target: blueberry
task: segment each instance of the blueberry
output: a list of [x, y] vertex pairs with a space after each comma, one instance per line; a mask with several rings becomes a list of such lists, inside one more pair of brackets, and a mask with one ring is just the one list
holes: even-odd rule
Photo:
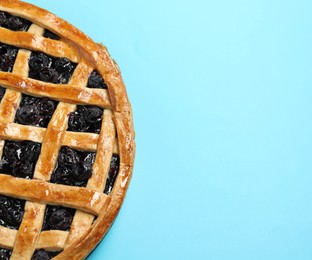
[[89, 128], [85, 120], [81, 115], [76, 112], [73, 112], [69, 114], [68, 125], [68, 129], [69, 131], [86, 132], [88, 129]]
[[6, 13], [1, 11], [0, 14], [0, 26], [4, 25], [6, 23], [7, 19]]
[[37, 73], [39, 72], [41, 68], [50, 68], [52, 63], [52, 58], [51, 58], [47, 55], [43, 53], [39, 52], [32, 52], [29, 62], [29, 65], [30, 69], [37, 71]]
[[[51, 182], [73, 186], [85, 187], [92, 173], [92, 168], [94, 161], [95, 157], [95, 153], [91, 152], [83, 152], [75, 150], [68, 147], [62, 147], [59, 156], [58, 160], [58, 164], [53, 173], [51, 177]], [[69, 157], [69, 159], [65, 158]]]
[[46, 98], [42, 98], [33, 97], [23, 94], [19, 109], [16, 114], [15, 122], [20, 124], [38, 126], [43, 127], [47, 127], [48, 124], [57, 106], [57, 102]]
[[42, 230], [68, 230], [71, 224], [75, 211], [74, 209], [62, 207], [60, 206], [55, 206], [47, 205], [45, 213], [44, 221], [43, 223]]
[[9, 260], [10, 258], [10, 257], [6, 252], [0, 251], [0, 260]]
[[36, 251], [32, 257], [31, 260], [49, 260], [50, 258], [50, 257], [46, 251], [42, 249], [37, 251]]
[[8, 198], [8, 197], [0, 195], [0, 215], [2, 216], [4, 215], [7, 208], [9, 208], [11, 203], [9, 199]]
[[21, 223], [23, 216], [23, 212], [22, 212], [17, 209], [13, 209], [15, 208], [11, 209], [8, 209], [5, 216], [9, 224], [13, 226], [19, 225]]
[[55, 69], [58, 71], [59, 75], [59, 79], [58, 79], [60, 84], [64, 84], [67, 83], [75, 67], [74, 65], [69, 59], [65, 58], [60, 58], [55, 61]]
[[10, 257], [6, 252], [0, 251], [0, 260], [9, 260]]
[[0, 44], [0, 70], [4, 71], [9, 72], [12, 70], [17, 53], [18, 49], [9, 45], [4, 44]]
[[49, 224], [52, 229], [61, 230], [67, 230], [70, 226], [73, 218], [71, 214], [65, 209], [56, 209], [51, 215], [49, 219]]
[[47, 54], [39, 52], [32, 52], [29, 62], [29, 77], [46, 82], [56, 83], [61, 84], [66, 84], [69, 80], [77, 64], [73, 63], [65, 57], [61, 58], [55, 58], [47, 55]]
[[25, 144], [25, 153], [26, 157], [29, 161], [34, 163], [35, 162], [37, 161], [40, 153], [41, 148], [41, 144], [39, 143], [32, 142], [28, 142], [26, 143]]
[[77, 110], [76, 111], [69, 114], [68, 129], [70, 131], [84, 132], [99, 133], [101, 128], [102, 117], [103, 111], [101, 108], [94, 106], [77, 106]]
[[75, 67], [72, 62], [68, 59], [64, 57], [65, 58], [60, 58], [55, 61], [55, 68], [58, 72], [63, 73], [68, 73], [72, 72]]
[[79, 158], [77, 152], [74, 150], [68, 147], [62, 147], [62, 148], [59, 155], [58, 162], [62, 165], [73, 165], [79, 162]]
[[111, 159], [110, 166], [110, 167], [106, 183], [104, 193], [109, 194], [111, 191], [114, 185], [119, 169], [120, 159], [119, 155], [115, 154], [114, 153]]
[[76, 111], [80, 116], [83, 116], [84, 112], [88, 109], [88, 106], [86, 106], [78, 105]]
[[1, 160], [0, 169], [6, 174], [10, 174], [16, 177], [27, 178], [31, 178], [33, 174], [34, 166], [38, 159], [41, 147], [39, 143], [28, 141], [17, 142], [13, 141], [6, 141], [3, 150], [3, 156]]
[[67, 84], [69, 80], [70, 76], [70, 74], [68, 73], [61, 73], [60, 75], [59, 73], [58, 82], [60, 84]]
[[0, 86], [0, 102], [4, 96], [6, 89]]
[[7, 249], [1, 248], [0, 249], [0, 260], [9, 260], [12, 253], [12, 251]]
[[51, 177], [51, 181], [52, 183], [56, 183], [68, 185], [71, 185], [70, 174], [71, 176], [72, 172], [69, 168], [60, 166], [59, 165], [53, 173]]
[[23, 30], [24, 30], [25, 27], [23, 22], [21, 18], [13, 16], [9, 17], [6, 24], [7, 24], [8, 29], [16, 31]]
[[51, 68], [42, 68], [39, 73], [39, 78], [41, 81], [54, 83], [58, 83], [58, 79], [59, 75], [57, 71], [55, 69]]
[[32, 258], [30, 259], [33, 260], [47, 260], [52, 258], [59, 254], [59, 252], [53, 252], [47, 251], [43, 249], [42, 249], [35, 251], [35, 252]]
[[83, 154], [83, 158], [84, 157], [82, 161], [83, 161], [84, 164], [87, 164], [92, 165], [94, 163], [95, 157], [95, 153], [84, 152]]
[[56, 34], [54, 33], [49, 30], [45, 29], [43, 36], [47, 38], [49, 38], [54, 40], [58, 40], [61, 38]]
[[87, 87], [92, 88], [108, 89], [107, 88], [107, 87], [106, 83], [105, 83], [103, 78], [100, 76], [96, 70], [94, 70], [90, 75], [88, 81]]
[[10, 46], [8, 44], [7, 50], [7, 54], [10, 58], [12, 60], [14, 55], [16, 55], [18, 50], [16, 47]]
[[12, 175], [16, 177], [25, 178], [31, 178], [33, 174], [33, 164], [31, 163], [27, 160], [23, 161], [15, 161], [12, 166]]
[[39, 114], [42, 115], [52, 116], [56, 108], [56, 102], [53, 101], [46, 98], [42, 98], [37, 104], [37, 106], [39, 110]]
[[12, 198], [5, 196], [1, 195], [3, 196], [0, 196], [0, 223], [1, 225], [9, 228], [18, 229], [22, 220], [23, 215], [24, 213], [24, 209], [25, 201]]
[[31, 96], [29, 96], [24, 94], [23, 93], [22, 98], [20, 106], [29, 105], [35, 105], [37, 103], [38, 99], [38, 98]]
[[75, 181], [79, 182], [83, 181], [87, 181], [91, 175], [92, 169], [92, 165], [88, 164], [87, 164], [81, 163], [83, 164], [78, 164], [73, 167], [72, 168], [72, 175]]
[[17, 111], [16, 118], [16, 122], [25, 125], [37, 125], [40, 120], [39, 115], [39, 111], [36, 105], [26, 105], [22, 107], [20, 107]]
[[21, 204], [16, 204], [16, 203], [12, 205], [12, 203], [11, 202], [11, 206], [7, 208], [6, 208], [4, 216], [8, 224], [12, 226], [19, 226], [22, 220], [24, 212], [22, 208]]
[[0, 23], [1, 26], [6, 28], [10, 30], [17, 31], [27, 31], [31, 23], [31, 22], [27, 20], [20, 17], [14, 16], [10, 14], [5, 12], [1, 12], [1, 16]]
[[90, 106], [89, 108], [84, 111], [83, 116], [86, 122], [92, 125], [93, 124], [95, 124], [101, 122], [102, 118], [103, 110], [98, 107], [94, 106]]
[[82, 163], [82, 168], [81, 168], [78, 176], [75, 176], [75, 178], [81, 181], [84, 181], [89, 179], [92, 173], [92, 169], [95, 157], [95, 153], [87, 153], [87, 155], [84, 159]]
[[10, 58], [7, 56], [2, 56], [0, 59], [0, 67], [2, 71], [7, 71], [5, 72], [11, 71], [12, 67]]
[[6, 141], [4, 146], [3, 153], [5, 158], [9, 163], [13, 164], [14, 161], [20, 158], [21, 157], [19, 157], [22, 152], [22, 150], [21, 143], [19, 142], [10, 141]]
[[9, 48], [9, 46], [4, 44], [1, 44], [0, 47], [0, 55], [7, 55]]
[[11, 165], [12, 165], [6, 158], [2, 158], [0, 161], [0, 172], [3, 173], [8, 173], [12, 171], [12, 169]]

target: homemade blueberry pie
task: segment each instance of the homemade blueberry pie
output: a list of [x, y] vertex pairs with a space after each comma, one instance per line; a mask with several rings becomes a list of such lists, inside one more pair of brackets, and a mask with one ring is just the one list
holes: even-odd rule
[[96, 43], [72, 25], [43, 9], [17, 0], [0, 0], [0, 238], [0, 259], [83, 259], [93, 250], [111, 226], [122, 204], [132, 173], [135, 149], [131, 108], [118, 67], [110, 57], [105, 47]]

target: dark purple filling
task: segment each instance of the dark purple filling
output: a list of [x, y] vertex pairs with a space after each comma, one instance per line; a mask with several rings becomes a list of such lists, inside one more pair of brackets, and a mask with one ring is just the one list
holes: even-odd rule
[[81, 132], [98, 133], [96, 134], [100, 133], [100, 132], [102, 121], [103, 109], [96, 106], [77, 106], [77, 107], [76, 111], [69, 114], [68, 127], [68, 131]]
[[107, 88], [107, 86], [104, 80], [95, 69], [90, 75], [88, 81], [87, 87], [92, 88], [108, 89]]
[[61, 58], [57, 58], [53, 57], [41, 52], [32, 52], [29, 61], [29, 77], [35, 79], [43, 81], [58, 84], [67, 84], [73, 73], [77, 65], [77, 64], [72, 62], [65, 57]]
[[0, 26], [6, 28], [10, 30], [17, 31], [27, 31], [30, 26], [33, 23], [21, 17], [20, 17], [12, 15], [6, 12], [0, 11]]
[[12, 175], [13, 176], [22, 178], [31, 179], [33, 176], [35, 165], [38, 159], [40, 152], [41, 148], [41, 144], [39, 143], [28, 141], [20, 141], [22, 142], [14, 141], [10, 141], [6, 140], [4, 145], [2, 158], [0, 162], [0, 172], [6, 174]]
[[4, 249], [5, 248], [0, 248], [0, 260], [9, 260], [12, 253], [12, 250]]
[[46, 209], [45, 216], [42, 228], [43, 232], [45, 230], [61, 230], [68, 231], [70, 227], [75, 213], [75, 209], [68, 208], [59, 206], [54, 206], [48, 205]]
[[[54, 257], [60, 253], [61, 252], [55, 252], [47, 251], [43, 249], [39, 249], [41, 250], [36, 250], [34, 254], [31, 259], [32, 260], [48, 260]], [[1, 260], [1, 257], [0, 259]]]
[[[5, 88], [0, 86], [0, 102], [4, 96], [6, 89]], [[1, 259], [0, 258], [0, 260], [1, 260]]]
[[11, 72], [13, 68], [16, 57], [18, 50], [19, 49], [13, 46], [0, 43], [0, 70], [6, 72]]
[[1, 195], [0, 196], [0, 225], [9, 228], [14, 229], [18, 229], [21, 223], [23, 217], [24, 211], [25, 201]]
[[118, 174], [120, 162], [120, 158], [118, 154], [113, 154], [110, 164], [110, 168], [107, 179], [104, 191], [105, 194], [109, 194], [111, 191], [114, 185], [116, 178]]
[[15, 122], [24, 125], [29, 125], [43, 127], [47, 127], [54, 112], [58, 103], [58, 102], [51, 100], [47, 98], [38, 98], [30, 96], [23, 94], [21, 102], [16, 114], [15, 118]]
[[45, 29], [43, 36], [47, 38], [49, 38], [54, 40], [58, 40], [61, 38], [56, 34], [47, 29]]
[[51, 177], [51, 182], [61, 184], [73, 186], [85, 187], [88, 181], [88, 180], [92, 173], [92, 168], [95, 158], [95, 152], [81, 152], [65, 146], [63, 146], [60, 150], [58, 158], [57, 165]]

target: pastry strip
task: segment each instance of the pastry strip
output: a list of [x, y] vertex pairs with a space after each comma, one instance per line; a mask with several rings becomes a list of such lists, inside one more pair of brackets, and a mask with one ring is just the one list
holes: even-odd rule
[[33, 51], [43, 52], [51, 56], [58, 57], [65, 57], [74, 62], [78, 62], [78, 55], [75, 49], [71, 48], [67, 43], [57, 40], [57, 41], [43, 37], [43, 36], [27, 32], [19, 31], [12, 31], [4, 28], [0, 28], [1, 42], [7, 44], [15, 46], [21, 48]]
[[[36, 126], [22, 125], [15, 123], [6, 123], [0, 121], [0, 138], [8, 140], [15, 140], [19, 141], [26, 140], [42, 143], [46, 130], [45, 128], [37, 127]], [[68, 146], [75, 149], [94, 152], [97, 148], [98, 140], [99, 136], [98, 134], [90, 133], [76, 132], [66, 131], [63, 143], [64, 146]], [[117, 153], [117, 148], [118, 147], [114, 147], [114, 152]], [[116, 141], [114, 145], [116, 146]]]
[[[14, 118], [20, 99], [14, 99], [13, 106], [6, 111], [7, 107], [1, 104], [8, 104], [6, 100], [15, 90], [41, 97], [47, 97], [61, 101], [58, 107], [62, 107], [64, 102], [73, 103], [72, 108], [77, 104], [96, 105], [100, 107], [112, 109], [113, 112], [104, 110], [104, 118], [102, 126], [108, 127], [108, 129], [102, 128], [100, 135], [68, 132], [61, 126], [67, 123], [67, 118], [60, 114], [54, 115], [47, 129], [36, 130], [30, 126], [30, 129], [37, 133], [33, 135], [25, 130], [23, 133], [27, 140], [34, 138], [52, 144], [51, 135], [56, 136], [53, 140], [58, 144], [51, 145], [52, 151], [47, 151], [52, 157], [52, 162], [48, 162], [45, 170], [43, 166], [44, 156], [49, 157], [42, 153], [42, 162], [37, 165], [40, 170], [35, 171], [34, 178], [42, 179], [25, 180], [8, 176], [0, 175], [0, 179], [8, 181], [8, 177], [15, 179], [17, 185], [21, 180], [22, 189], [30, 188], [30, 184], [38, 184], [31, 188], [35, 190], [41, 185], [46, 186], [40, 190], [40, 196], [32, 194], [34, 201], [40, 201], [40, 203], [30, 201], [26, 202], [26, 209], [22, 223], [16, 237], [15, 246], [13, 250], [12, 259], [30, 259], [34, 250], [43, 247], [53, 250], [65, 249], [54, 259], [77, 259], [85, 257], [99, 241], [99, 238], [105, 234], [115, 218], [123, 200], [131, 176], [135, 146], [134, 145], [134, 132], [131, 117], [131, 109], [118, 68], [104, 47], [91, 41], [87, 36], [63, 20], [42, 9], [36, 7], [27, 9], [28, 5], [20, 1], [10, 0], [0, 2], [1, 9], [29, 20], [54, 32], [60, 36], [59, 46], [60, 50], [53, 49], [49, 50], [47, 46], [59, 41], [51, 40], [21, 32], [12, 32], [12, 38], [19, 33], [25, 34], [25, 38], [15, 45], [28, 47], [30, 36], [35, 40], [31, 43], [39, 46], [29, 46], [32, 51], [37, 47], [53, 56], [57, 56], [64, 51], [64, 57], [71, 57], [71, 51], [77, 54], [78, 65], [69, 84], [57, 85], [27, 78], [28, 70], [28, 63], [23, 67], [20, 61], [25, 59], [30, 51], [20, 50], [15, 64], [13, 73], [0, 72], [0, 84], [8, 88], [0, 106], [0, 115], [9, 115], [0, 121], [0, 138], [16, 140], [22, 140], [14, 137], [18, 131], [24, 130], [13, 123]], [[107, 145], [107, 150], [97, 153], [93, 172], [94, 178], [90, 178], [86, 188], [82, 188], [48, 183], [50, 177], [57, 158], [56, 152], [63, 144], [84, 151], [93, 151]], [[71, 191], [76, 189], [75, 193], [88, 193], [87, 198], [88, 202], [80, 206], [70, 202], [73, 207], [78, 209], [75, 215], [73, 225], [85, 214], [86, 218], [80, 222], [84, 226], [81, 230], [75, 233], [71, 226], [71, 239], [67, 239], [69, 233], [65, 231], [44, 231], [40, 234], [46, 205], [42, 198], [49, 200], [45, 192], [50, 192], [49, 188], [53, 189], [52, 196], [56, 197], [50, 204], [61, 201], [63, 194], [67, 194], [66, 201], [62, 206], [71, 206], [65, 203], [72, 199]], [[112, 152], [120, 154], [120, 169], [112, 191], [107, 197], [103, 192]], [[85, 88], [88, 77], [93, 69], [97, 70], [107, 84], [108, 90]], [[48, 242], [49, 236], [55, 234], [58, 238], [53, 242]], [[21, 255], [23, 244], [28, 244], [25, 255]], [[44, 29], [40, 28], [40, 30], [31, 33], [41, 35]], [[102, 177], [96, 176], [99, 171], [106, 171]], [[0, 141], [0, 154], [1, 154], [4, 141]], [[63, 120], [58, 124], [54, 124], [58, 117]], [[117, 129], [118, 140], [115, 136], [115, 124]], [[84, 233], [83, 237], [75, 237], [79, 233]], [[65, 51], [69, 44], [73, 49]], [[22, 231], [26, 229], [31, 230], [27, 234]], [[95, 222], [93, 214], [97, 216]], [[32, 25], [29, 30], [36, 27]], [[73, 110], [69, 108], [66, 113]], [[14, 131], [7, 128], [13, 127]], [[80, 72], [80, 78], [76, 72]], [[9, 132], [9, 136], [4, 135]], [[98, 200], [98, 204], [93, 204]], [[93, 198], [90, 194], [94, 194]]]
[[[36, 249], [44, 249], [52, 251], [59, 251], [63, 249], [64, 247], [65, 242], [69, 233], [68, 231], [52, 230], [47, 230], [49, 231], [44, 231], [40, 234], [38, 242], [36, 246]], [[11, 249], [13, 248], [15, 239], [16, 239], [17, 233], [19, 231], [1, 226], [0, 227], [0, 247]]]
[[78, 104], [92, 104], [104, 108], [110, 108], [111, 105], [108, 96], [107, 90], [103, 89], [86, 88], [81, 86], [68, 84], [58, 84], [48, 83], [33, 79], [22, 77], [18, 75], [6, 72], [0, 72], [0, 84], [10, 89], [28, 94], [39, 97], [47, 97], [52, 99], [61, 101], [66, 102]]
[[45, 249], [49, 251], [59, 251], [63, 250], [65, 242], [67, 238], [69, 232], [67, 231], [53, 230], [48, 230], [50, 231], [45, 231], [41, 232], [38, 243], [37, 242], [36, 248], [39, 249]]
[[[18, 232], [16, 238], [11, 257], [11, 259], [19, 259], [23, 258], [30, 259], [34, 253], [36, 245], [38, 241], [42, 226], [46, 208], [46, 204], [42, 204], [26, 201], [25, 206], [25, 213]], [[58, 151], [61, 140], [64, 135], [62, 131], [65, 131], [66, 119], [64, 123], [64, 115], [59, 122], [60, 124], [58, 128], [47, 128], [44, 136], [43, 141], [49, 141], [48, 138], [54, 139], [53, 148], [55, 148], [50, 150], [48, 146], [52, 143], [43, 143], [41, 149], [42, 151], [37, 162], [33, 178], [38, 178], [45, 181], [49, 179], [53, 169], [49, 169], [48, 167], [54, 167], [56, 159], [57, 158], [52, 156]], [[30, 196], [33, 200], [42, 202], [43, 197], [49, 195], [49, 190], [41, 190], [41, 197], [38, 197], [40, 184], [37, 183], [36, 190], [26, 179], [15, 180], [10, 176], [1, 176], [3, 180], [2, 188], [7, 190], [3, 190], [3, 194], [11, 195], [12, 190], [18, 193], [19, 187], [21, 187], [20, 194], [25, 198], [26, 195]], [[35, 34], [42, 35], [45, 30], [36, 25], [32, 26], [31, 25], [29, 30]], [[49, 125], [53, 125], [53, 120], [56, 121], [58, 115], [57, 110], [53, 115]], [[13, 68], [23, 68], [16, 60]], [[27, 87], [23, 81], [19, 81], [19, 86], [23, 88]], [[22, 70], [25, 75], [21, 75], [20, 79], [26, 78], [28, 71]], [[28, 69], [28, 60], [20, 60]], [[26, 186], [19, 186], [15, 185], [20, 181], [24, 182]], [[42, 161], [50, 155], [52, 155], [46, 162]], [[38, 182], [40, 180], [31, 180], [31, 183]], [[15, 74], [6, 73], [6, 75], [11, 76]], [[28, 189], [28, 194], [24, 191]], [[28, 50], [28, 54], [30, 58], [30, 53]], [[51, 138], [51, 134], [53, 134], [53, 138]]]
[[[33, 221], [33, 216], [38, 215], [43, 215], [45, 211], [40, 210], [40, 206], [37, 204], [33, 204], [29, 202], [25, 202], [25, 211], [23, 220], [19, 228], [24, 232], [17, 233], [16, 238], [17, 238], [14, 242], [14, 248], [10, 259], [19, 259], [22, 257], [30, 258], [34, 251], [32, 247], [25, 246], [28, 241], [35, 240], [38, 238], [37, 231], [32, 225]], [[6, 90], [6, 92], [0, 106], [0, 114], [1, 118], [7, 122], [13, 122], [18, 107], [21, 99], [22, 94], [13, 90]], [[15, 62], [13, 68], [13, 72], [23, 77], [27, 77], [28, 73], [28, 66], [22, 66], [21, 64], [25, 65], [25, 63], [28, 64], [28, 58], [31, 52], [24, 50], [19, 50], [17, 54]], [[29, 27], [29, 32], [39, 33], [37, 34], [43, 33], [43, 29], [34, 24]], [[3, 144], [1, 148], [3, 149]], [[25, 234], [23, 238], [23, 234]]]
[[[116, 133], [112, 117], [112, 112], [109, 110], [104, 110], [102, 126], [98, 142], [98, 148], [95, 161], [93, 167], [92, 171], [92, 175], [88, 181], [87, 188], [98, 191], [102, 193], [104, 189], [110, 165], [110, 161], [112, 156], [115, 138]], [[71, 244], [71, 242], [84, 233], [90, 228], [94, 219], [94, 215], [89, 214], [81, 211], [77, 211], [73, 220], [68, 238], [65, 246]]]
[[30, 180], [21, 178], [17, 178], [9, 175], [0, 174], [0, 193], [9, 196], [13, 196], [21, 199], [45, 203], [53, 205], [62, 205], [67, 207], [76, 208], [96, 214], [98, 214], [105, 201], [106, 194], [82, 187], [71, 186], [51, 183], [44, 181], [34, 179]]
[[40, 232], [40, 228], [38, 231], [38, 226], [42, 227], [45, 208], [43, 204], [26, 201], [25, 206], [25, 211], [22, 222], [20, 226], [16, 237], [12, 254], [10, 260], [30, 259], [32, 256], [35, 250], [34, 246], [39, 238]]

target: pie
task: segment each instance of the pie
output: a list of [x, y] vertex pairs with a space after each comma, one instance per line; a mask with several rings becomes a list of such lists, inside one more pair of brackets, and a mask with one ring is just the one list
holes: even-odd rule
[[105, 46], [92, 41], [89, 37], [67, 22], [45, 10], [30, 4], [15, 0], [0, 0], [0, 168], [0, 259], [83, 259], [93, 250], [110, 228], [122, 204], [131, 178], [135, 151], [134, 134], [131, 108], [118, 66], [110, 57]]

